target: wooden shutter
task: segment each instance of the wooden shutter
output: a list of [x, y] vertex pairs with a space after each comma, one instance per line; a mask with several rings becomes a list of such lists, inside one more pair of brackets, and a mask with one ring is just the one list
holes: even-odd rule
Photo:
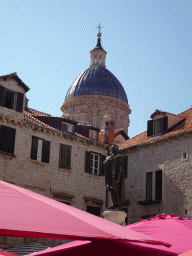
[[152, 172], [150, 172], [146, 174], [146, 199], [147, 201], [151, 201], [152, 199]]
[[23, 110], [23, 106], [24, 94], [19, 92], [17, 94], [17, 100], [16, 111], [21, 112], [22, 114]]
[[34, 136], [32, 136], [31, 152], [31, 159], [36, 160], [37, 160], [37, 156], [38, 142], [38, 138]]
[[163, 120], [163, 133], [169, 132], [168, 131], [168, 116], [166, 116], [162, 118]]
[[124, 156], [123, 158], [123, 162], [124, 174], [124, 178], [127, 178], [128, 174], [128, 156]]
[[61, 167], [65, 167], [66, 163], [65, 165], [66, 161], [66, 146], [62, 144], [60, 144], [59, 160], [59, 166]]
[[0, 138], [0, 149], [1, 151], [9, 153], [14, 154], [15, 138], [16, 129], [11, 128], [6, 126], [1, 125]]
[[71, 166], [71, 147], [67, 146], [66, 147], [66, 168], [70, 168]]
[[86, 173], [90, 173], [90, 159], [91, 153], [88, 151], [86, 151], [85, 154], [85, 171]]
[[0, 127], [0, 151], [3, 151], [3, 136], [4, 138], [3, 134], [3, 130], [1, 125]]
[[48, 141], [44, 140], [43, 142], [42, 153], [42, 157], [41, 161], [47, 163], [49, 163], [50, 153], [50, 141]]
[[155, 184], [155, 199], [158, 200], [162, 200], [162, 170], [158, 170], [160, 171], [156, 171]]
[[104, 166], [103, 162], [105, 161], [106, 157], [105, 155], [100, 155], [100, 161], [99, 174], [100, 176], [104, 176]]
[[4, 93], [5, 89], [4, 86], [0, 85], [0, 106], [3, 106], [4, 104]]
[[153, 120], [148, 120], [147, 125], [147, 135], [148, 137], [153, 135]]

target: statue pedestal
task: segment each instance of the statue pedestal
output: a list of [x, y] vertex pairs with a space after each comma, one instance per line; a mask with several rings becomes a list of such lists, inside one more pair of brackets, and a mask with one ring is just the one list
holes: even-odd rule
[[126, 225], [125, 220], [125, 219], [127, 216], [127, 215], [124, 211], [116, 210], [105, 210], [103, 213], [104, 219], [108, 220], [117, 224], [124, 226]]

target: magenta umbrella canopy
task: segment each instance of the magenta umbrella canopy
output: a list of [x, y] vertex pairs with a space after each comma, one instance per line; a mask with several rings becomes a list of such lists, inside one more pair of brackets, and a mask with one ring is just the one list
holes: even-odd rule
[[170, 244], [161, 241], [161, 239], [157, 240], [145, 235], [139, 233], [132, 230], [128, 230], [121, 226], [83, 211], [30, 191], [0, 180], [0, 207], [1, 205], [0, 214], [0, 236], [17, 236], [28, 237], [51, 238], [59, 239], [82, 240], [92, 240], [99, 239], [120, 240], [133, 241], [170, 246]]
[[[192, 222], [188, 217], [186, 218], [182, 218], [172, 214], [160, 214], [156, 216], [146, 220], [142, 220], [139, 222], [132, 224], [126, 226], [125, 229], [128, 230], [133, 230], [152, 237], [155, 239], [160, 239], [169, 243], [173, 245], [169, 248], [166, 248], [167, 251], [171, 253], [175, 253], [177, 255], [185, 252], [191, 249], [192, 249]], [[153, 248], [163, 248], [160, 246], [152, 245]], [[148, 247], [148, 245], [145, 246]]]
[[178, 255], [180, 256], [192, 256], [192, 250], [190, 250], [184, 253]]
[[[141, 244], [140, 242], [140, 245], [128, 242], [117, 242], [110, 240], [97, 240], [93, 241], [76, 241], [65, 244], [38, 252], [31, 255], [36, 256], [72, 256], [76, 255], [81, 256], [133, 256], [155, 256], [153, 255], [163, 256], [170, 255], [170, 253], [163, 249], [167, 249], [166, 248], [162, 246], [158, 246], [162, 248], [160, 249], [152, 248], [144, 246], [147, 244]], [[172, 253], [171, 255], [175, 255], [177, 254]]]

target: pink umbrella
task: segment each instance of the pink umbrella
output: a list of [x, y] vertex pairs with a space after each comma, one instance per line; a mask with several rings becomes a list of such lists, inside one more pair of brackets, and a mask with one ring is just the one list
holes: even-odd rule
[[[142, 256], [140, 255], [149, 256], [155, 256], [153, 255], [164, 256], [169, 255], [171, 254], [170, 253], [166, 251], [166, 248], [159, 246], [162, 249], [155, 249], [151, 247], [145, 247], [145, 244], [136, 245], [133, 243], [117, 242], [110, 240], [100, 240], [96, 241], [76, 241], [65, 244], [52, 248], [47, 249], [33, 254], [30, 256], [72, 256], [76, 255], [87, 256], [118, 256], [116, 255], [125, 256]], [[177, 255], [173, 253], [170, 255]]]
[[184, 253], [178, 255], [180, 256], [192, 256], [192, 250], [190, 250]]
[[[169, 248], [166, 248], [166, 252], [167, 251], [171, 253], [169, 254], [174, 253], [177, 255], [185, 252], [191, 249], [192, 249], [192, 221], [187, 218], [182, 218], [172, 214], [160, 214], [156, 216], [146, 220], [142, 220], [139, 222], [132, 224], [126, 226], [125, 229], [128, 230], [133, 230], [152, 237], [157, 240], [160, 239], [169, 243], [173, 245]], [[162, 247], [154, 245], [151, 246], [154, 248], [162, 248]], [[145, 246], [148, 247], [148, 245]], [[149, 247], [151, 247], [150, 244]]]
[[0, 250], [0, 256], [19, 256], [19, 255], [5, 251], [1, 249]]
[[116, 224], [75, 208], [38, 194], [33, 192], [2, 181], [0, 181], [0, 203], [1, 207], [0, 214], [0, 235], [7, 236], [37, 237], [46, 238], [82, 240], [87, 239], [91, 240], [98, 239], [123, 240], [170, 246], [168, 243], [158, 241], [150, 237], [131, 230], [127, 230], [123, 227]]

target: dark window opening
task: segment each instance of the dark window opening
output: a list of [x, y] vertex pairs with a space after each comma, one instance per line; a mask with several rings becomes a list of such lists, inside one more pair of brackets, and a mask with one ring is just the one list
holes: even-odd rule
[[152, 201], [152, 172], [150, 172], [146, 174], [146, 200], [148, 201]]
[[0, 151], [2, 151], [8, 153], [14, 154], [15, 138], [16, 129], [11, 128], [6, 126], [1, 125], [0, 128]]
[[168, 118], [166, 115], [165, 117], [154, 120], [149, 120], [147, 124], [147, 135], [148, 137], [156, 135], [161, 135], [167, 132], [168, 130]]
[[186, 159], [187, 155], [186, 153], [183, 153], [183, 159]]
[[155, 186], [155, 200], [162, 200], [162, 170], [158, 171], [156, 171], [156, 175]]
[[87, 212], [100, 217], [100, 215], [101, 209], [99, 207], [87, 206]]
[[49, 163], [50, 153], [50, 141], [47, 141], [43, 139], [33, 136], [32, 136], [31, 153], [31, 159], [39, 161], [46, 163]]
[[15, 108], [14, 107], [14, 92], [7, 90], [5, 90], [4, 101], [4, 107], [11, 109]]

